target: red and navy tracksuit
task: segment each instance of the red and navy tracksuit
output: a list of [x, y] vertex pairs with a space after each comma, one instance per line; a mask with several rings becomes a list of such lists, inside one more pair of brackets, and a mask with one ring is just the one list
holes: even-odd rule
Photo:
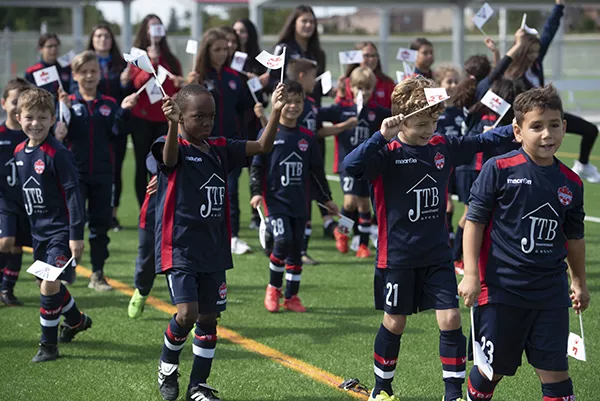
[[[65, 91], [69, 90], [71, 78], [71, 66], [63, 67], [58, 64], [59, 63], [49, 64], [43, 61], [43, 60], [26, 69], [24, 78], [35, 86], [36, 84], [33, 73], [38, 71], [52, 66], [52, 65], [56, 66], [62, 85]], [[59, 87], [59, 82], [55, 82], [57, 81], [39, 87], [46, 90], [53, 94], [56, 100]]]

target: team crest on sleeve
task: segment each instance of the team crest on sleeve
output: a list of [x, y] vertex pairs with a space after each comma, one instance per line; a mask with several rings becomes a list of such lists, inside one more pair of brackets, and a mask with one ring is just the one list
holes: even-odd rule
[[566, 186], [563, 186], [558, 189], [558, 197], [560, 202], [563, 206], [567, 206], [571, 204], [573, 197], [573, 195], [570, 189]]
[[229, 83], [229, 87], [233, 90], [235, 91], [237, 89], [237, 85], [235, 81], [234, 80], [230, 80]]
[[56, 257], [54, 263], [55, 266], [59, 268], [63, 268], [68, 260], [66, 256], [64, 255], [59, 255], [57, 256]]
[[434, 157], [434, 159], [435, 165], [438, 170], [442, 170], [444, 168], [445, 164], [445, 159], [444, 155], [439, 152], [438, 151]]
[[371, 122], [375, 121], [376, 116], [375, 112], [371, 111], [370, 110], [367, 117], [369, 122]]
[[76, 116], [81, 117], [83, 114], [83, 107], [85, 107], [81, 104], [74, 104], [72, 107], [73, 110]]
[[380, 98], [384, 98], [385, 94], [385, 91], [381, 90], [377, 90], [379, 91], [376, 91], [376, 95]]
[[227, 286], [225, 282], [223, 282], [219, 288], [219, 295], [221, 299], [226, 299], [227, 295]]
[[105, 105], [102, 105], [99, 109], [100, 113], [104, 116], [107, 117], [111, 114], [111, 110], [109, 106]]
[[305, 139], [301, 139], [298, 143], [298, 145], [299, 149], [303, 152], [307, 151], [309, 146], [308, 142]]
[[34, 169], [36, 173], [40, 175], [44, 172], [45, 168], [45, 164], [43, 160], [39, 159], [34, 163]]

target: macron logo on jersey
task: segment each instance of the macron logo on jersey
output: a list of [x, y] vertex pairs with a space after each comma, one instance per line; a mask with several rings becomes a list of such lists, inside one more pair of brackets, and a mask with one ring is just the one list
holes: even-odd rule
[[534, 251], [538, 254], [551, 254], [554, 246], [553, 241], [556, 236], [559, 223], [557, 219], [559, 215], [553, 207], [547, 202], [524, 216], [522, 220], [529, 220], [530, 224], [529, 231], [529, 236], [521, 238], [521, 249], [526, 255]]
[[507, 184], [511, 184], [520, 185], [524, 184], [527, 185], [532, 185], [532, 180], [525, 178], [507, 178]]
[[415, 164], [418, 162], [417, 159], [413, 158], [410, 158], [406, 159], [399, 159], [395, 160], [395, 164], [398, 165], [411, 164]]
[[284, 172], [281, 176], [281, 183], [285, 188], [291, 183], [297, 184], [301, 182], [303, 171], [303, 159], [296, 152], [292, 152], [289, 156], [279, 163], [280, 166], [284, 167]]
[[414, 209], [410, 209], [408, 214], [409, 220], [413, 223], [421, 219], [426, 220], [438, 218], [440, 199], [436, 180], [428, 174], [427, 174], [411, 188], [405, 193], [407, 194], [414, 192], [416, 199], [416, 206]]
[[201, 217], [205, 218], [209, 216], [214, 217], [221, 217], [221, 212], [223, 211], [225, 199], [225, 181], [215, 173], [213, 173], [206, 183], [199, 188], [206, 191], [206, 203], [201, 205], [200, 212]]
[[195, 163], [202, 162], [202, 158], [200, 157], [190, 156], [186, 156], [185, 159], [186, 161], [197, 162]]

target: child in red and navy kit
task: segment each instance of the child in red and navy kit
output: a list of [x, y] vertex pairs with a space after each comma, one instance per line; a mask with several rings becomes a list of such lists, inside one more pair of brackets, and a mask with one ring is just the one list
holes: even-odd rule
[[[446, 198], [449, 179], [453, 166], [468, 162], [476, 152], [495, 147], [499, 144], [512, 141], [512, 127], [503, 127], [476, 137], [457, 137], [433, 134], [438, 118], [444, 107], [442, 103], [426, 109], [427, 105], [424, 89], [434, 87], [432, 81], [420, 76], [403, 81], [396, 86], [392, 98], [392, 117], [384, 120], [381, 130], [360, 145], [344, 159], [343, 166], [348, 175], [358, 179], [371, 180], [374, 206], [378, 215], [379, 233], [375, 278], [375, 307], [385, 313], [375, 341], [374, 367], [376, 383], [370, 399], [379, 401], [398, 400], [391, 390], [402, 336], [408, 315], [431, 308], [435, 309], [440, 331], [440, 355], [445, 385], [445, 401], [456, 401], [461, 399], [466, 366], [466, 340], [462, 332], [460, 314], [458, 308], [456, 280], [452, 264], [452, 250], [449, 244], [446, 223]], [[400, 112], [408, 114], [423, 109], [423, 111], [405, 119]]]
[[229, 207], [226, 191], [228, 172], [246, 163], [247, 157], [271, 151], [281, 110], [286, 100], [285, 88], [281, 84], [272, 96], [273, 110], [263, 136], [257, 141], [234, 140], [221, 137], [208, 139], [213, 127], [216, 110], [213, 96], [204, 86], [192, 84], [185, 87], [178, 93], [176, 103], [166, 97], [163, 107], [164, 114], [170, 120], [168, 135], [156, 141], [151, 151], [159, 166], [155, 232], [157, 273], [166, 274], [170, 295], [177, 309], [165, 332], [163, 350], [160, 358], [158, 378], [160, 392], [165, 400], [176, 400], [179, 394], [178, 375], [179, 356], [190, 331], [196, 323], [193, 348], [194, 360], [186, 400], [191, 401], [202, 399], [206, 401], [219, 400], [214, 389], [206, 384], [211, 368], [217, 340], [216, 320], [218, 313], [226, 309], [227, 297], [226, 270], [233, 268], [230, 246]]
[[311, 200], [310, 188], [311, 180], [316, 180], [316, 186], [320, 191], [319, 200], [327, 205], [330, 210], [337, 212], [337, 207], [331, 199], [329, 187], [325, 176], [323, 162], [313, 132], [299, 125], [298, 119], [302, 113], [304, 101], [304, 91], [299, 83], [291, 81], [287, 84], [288, 102], [282, 111], [273, 152], [268, 155], [255, 157], [252, 164], [251, 173], [252, 195], [251, 206], [255, 208], [263, 201], [275, 244], [270, 257], [270, 281], [267, 287], [264, 305], [269, 312], [279, 312], [284, 272], [286, 272], [286, 286], [284, 308], [296, 312], [306, 312], [305, 308], [297, 295], [299, 290], [302, 268], [302, 260], [301, 255], [304, 232]]
[[67, 146], [74, 154], [80, 176], [80, 189], [87, 204], [89, 219], [88, 225], [90, 232], [89, 239], [91, 260], [93, 273], [88, 286], [97, 291], [105, 291], [113, 289], [104, 279], [104, 264], [109, 255], [108, 248], [109, 238], [107, 234], [112, 216], [112, 201], [114, 169], [114, 155], [112, 151], [112, 137], [126, 133], [126, 121], [129, 117], [129, 111], [137, 102], [137, 95], [133, 94], [124, 98], [119, 108], [114, 99], [100, 94], [97, 89], [100, 76], [100, 70], [96, 55], [91, 51], [85, 51], [75, 57], [72, 63], [73, 75], [80, 89], [66, 98], [66, 94], [61, 94], [61, 100], [70, 106], [71, 118], [66, 135], [62, 129], [57, 129], [55, 134], [59, 141], [66, 138]]
[[38, 40], [38, 49], [41, 57], [39, 62], [27, 68], [25, 72], [25, 79], [35, 85], [36, 83], [33, 74], [38, 71], [52, 66], [56, 67], [59, 76], [60, 82], [55, 81], [42, 86], [40, 87], [50, 92], [57, 100], [60, 87], [67, 89], [69, 86], [71, 78], [71, 66], [62, 67], [57, 61], [59, 54], [59, 50], [61, 43], [58, 37], [55, 33], [43, 33]]
[[17, 145], [27, 139], [17, 119], [17, 104], [20, 94], [26, 90], [35, 87], [21, 78], [15, 78], [7, 83], [1, 99], [2, 107], [7, 115], [7, 120], [0, 125], [0, 271], [1, 283], [0, 300], [8, 306], [19, 306], [23, 304], [14, 296], [14, 288], [18, 278], [22, 262], [22, 245], [31, 245], [31, 237], [27, 215], [24, 209], [23, 200], [19, 185], [14, 157], [14, 151]]
[[[78, 186], [78, 174], [73, 156], [57, 139], [47, 134], [55, 121], [55, 103], [52, 95], [46, 91], [38, 88], [24, 91], [19, 98], [17, 108], [17, 118], [28, 139], [17, 146], [15, 150], [15, 163], [22, 192], [25, 210], [29, 218], [33, 240], [34, 259], [62, 268], [72, 257], [79, 260], [83, 251], [84, 212], [83, 201]], [[70, 263], [56, 281], [43, 280], [40, 285], [40, 321], [42, 332], [38, 353], [31, 361], [40, 362], [53, 360], [58, 357], [58, 328], [61, 314], [65, 317], [60, 334], [60, 342], [70, 342], [76, 334], [91, 327], [93, 322], [88, 316], [80, 312], [69, 292], [61, 280], [72, 281], [74, 270]]]
[[[589, 306], [590, 295], [586, 285], [583, 195], [583, 185], [580, 177], [554, 157], [560, 146], [566, 129], [561, 100], [555, 88], [549, 86], [530, 90], [518, 96], [514, 103], [515, 120], [513, 124], [516, 140], [522, 144], [522, 148], [487, 161], [471, 190], [464, 240], [465, 275], [459, 286], [459, 294], [464, 297], [466, 306], [477, 304], [475, 315], [475, 339], [483, 339], [481, 344], [494, 370], [493, 381], [487, 380], [475, 366], [469, 376], [469, 400], [491, 400], [496, 386], [503, 376], [513, 376], [521, 364], [523, 349], [540, 379], [544, 401], [575, 401], [573, 385], [568, 372], [567, 348], [569, 332], [569, 307], [580, 313]], [[570, 289], [567, 274], [568, 269], [571, 277]]]
[[[357, 67], [350, 75], [350, 88], [353, 94], [353, 99], [320, 110], [319, 119], [336, 123], [345, 122], [344, 126], [338, 123], [339, 130], [331, 132], [335, 135], [334, 172], [340, 174], [341, 187], [344, 194], [344, 203], [341, 214], [354, 220], [358, 220], [358, 230], [360, 238], [360, 245], [355, 255], [359, 258], [367, 258], [371, 256], [368, 246], [371, 227], [371, 206], [369, 200], [369, 182], [365, 180], [357, 180], [345, 172], [342, 163], [345, 156], [370, 137], [372, 133], [376, 132], [384, 119], [390, 116], [390, 110], [379, 106], [374, 100], [368, 101], [371, 97], [376, 83], [376, 77], [369, 67]], [[338, 230], [335, 230], [336, 246], [339, 252], [344, 253], [348, 252], [348, 245], [349, 237]], [[365, 102], [364, 108], [358, 113], [356, 101], [360, 91]]]

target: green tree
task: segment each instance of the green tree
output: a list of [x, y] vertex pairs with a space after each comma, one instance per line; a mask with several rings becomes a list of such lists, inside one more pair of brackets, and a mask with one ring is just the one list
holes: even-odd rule
[[170, 33], [175, 33], [180, 31], [179, 23], [177, 14], [175, 9], [174, 8], [170, 8], [170, 12], [169, 19], [167, 27], [167, 31]]

